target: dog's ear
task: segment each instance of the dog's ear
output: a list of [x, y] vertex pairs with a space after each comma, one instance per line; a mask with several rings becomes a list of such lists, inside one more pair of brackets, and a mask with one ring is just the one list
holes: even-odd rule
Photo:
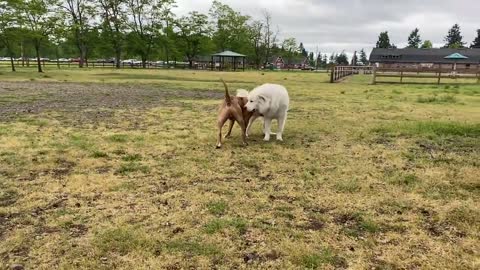
[[258, 96], [259, 101], [263, 102], [267, 102], [265, 101], [267, 100], [265, 96], [261, 95]]

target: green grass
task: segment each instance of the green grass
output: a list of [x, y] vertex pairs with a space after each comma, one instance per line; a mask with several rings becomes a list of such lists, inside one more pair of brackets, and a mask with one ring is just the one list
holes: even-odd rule
[[456, 103], [457, 101], [457, 99], [452, 95], [444, 95], [442, 96], [430, 96], [426, 97], [420, 96], [418, 97], [417, 102], [422, 103]]
[[[369, 76], [350, 77], [340, 83], [328, 84], [328, 74], [301, 72], [218, 72], [179, 70], [47, 69], [43, 76], [23, 67], [15, 74], [0, 66], [0, 250], [0, 269], [9, 269], [13, 263], [21, 263], [27, 269], [313, 269], [477, 269], [480, 191], [480, 92], [477, 85], [395, 84], [372, 84]], [[255, 122], [248, 147], [242, 147], [239, 127], [235, 125], [231, 138], [226, 139], [222, 149], [215, 149], [217, 110], [224, 94], [219, 78], [226, 79], [232, 94], [238, 88], [249, 89], [266, 82], [284, 84], [289, 91], [291, 102], [283, 142], [263, 142], [261, 121]], [[64, 98], [66, 91], [73, 94]]]

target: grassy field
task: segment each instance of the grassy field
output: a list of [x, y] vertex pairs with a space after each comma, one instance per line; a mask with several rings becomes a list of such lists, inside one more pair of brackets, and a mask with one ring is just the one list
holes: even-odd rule
[[[224, 73], [192, 71], [130, 70], [49, 70], [43, 75], [24, 69], [14, 74], [0, 68], [0, 269], [8, 269], [16, 263], [32, 269], [259, 269], [480, 269], [480, 87], [476, 85], [369, 85], [370, 77], [357, 76], [336, 84], [329, 84], [327, 74], [266, 72]], [[283, 83], [290, 92], [291, 107], [283, 142], [262, 142], [261, 121], [257, 121], [247, 148], [242, 147], [238, 125], [221, 150], [215, 150], [216, 111], [223, 97], [221, 76], [232, 88], [250, 88], [265, 82]]]

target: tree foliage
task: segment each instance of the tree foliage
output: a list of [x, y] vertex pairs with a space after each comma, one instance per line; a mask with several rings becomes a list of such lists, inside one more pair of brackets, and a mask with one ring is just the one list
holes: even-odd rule
[[378, 40], [376, 44], [376, 48], [391, 48], [393, 47], [391, 43], [390, 44], [390, 39], [388, 33], [388, 31], [384, 31], [386, 32], [381, 32], [379, 36]]
[[446, 43], [444, 47], [449, 48], [463, 48], [466, 43], [464, 42], [463, 41], [463, 37], [461, 34], [460, 25], [456, 24], [452, 26], [452, 27], [448, 32], [447, 36], [444, 39]]
[[433, 48], [433, 45], [431, 41], [429, 40], [425, 40], [421, 46], [422, 49], [429, 49]]
[[421, 43], [421, 39], [419, 33], [419, 29], [417, 28], [415, 28], [411, 33], [408, 38], [408, 44], [407, 48], [419, 48]]
[[477, 35], [470, 47], [471, 48], [480, 48], [480, 29], [477, 29]]

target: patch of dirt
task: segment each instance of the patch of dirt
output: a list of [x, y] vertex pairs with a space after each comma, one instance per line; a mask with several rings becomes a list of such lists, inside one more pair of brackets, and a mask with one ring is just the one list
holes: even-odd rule
[[52, 175], [53, 173], [54, 178], [59, 179], [63, 179], [64, 177], [72, 172], [74, 167], [76, 164], [73, 162], [67, 160], [61, 159], [60, 159], [56, 161], [57, 166], [56, 168], [52, 170]]
[[69, 235], [76, 238], [84, 235], [88, 232], [88, 228], [86, 225], [80, 224], [73, 224], [69, 226], [69, 231], [70, 231]]
[[321, 221], [314, 219], [310, 219], [306, 224], [299, 226], [299, 228], [305, 230], [318, 231], [322, 230], [325, 226], [325, 223], [322, 221]]
[[[0, 87], [0, 122], [9, 121], [19, 117], [48, 112], [72, 113], [72, 117], [81, 123], [97, 123], [113, 117], [113, 110], [144, 109], [169, 105], [174, 101], [167, 101], [181, 98], [194, 99], [220, 99], [224, 96], [221, 92], [209, 91], [179, 90], [160, 89], [150, 85], [79, 83], [37, 82], [1, 82]], [[70, 116], [62, 120], [70, 120]]]

